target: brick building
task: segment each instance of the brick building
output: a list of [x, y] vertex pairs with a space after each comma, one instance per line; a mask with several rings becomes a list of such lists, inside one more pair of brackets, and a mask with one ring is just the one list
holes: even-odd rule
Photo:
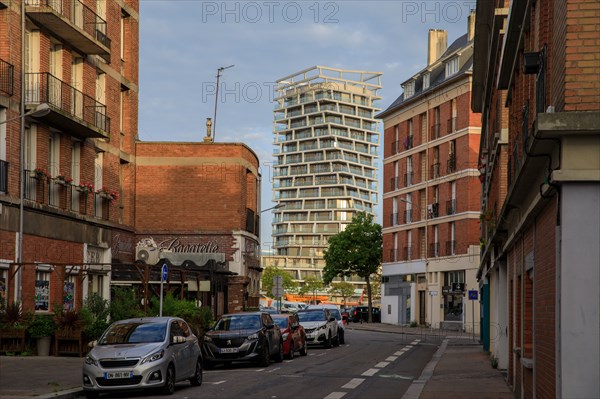
[[484, 348], [498, 359], [499, 368], [506, 370], [508, 382], [518, 397], [563, 398], [600, 398], [600, 270], [600, 32], [599, 28], [600, 4], [597, 0], [534, 1], [495, 1], [479, 0], [477, 4], [472, 109], [481, 114], [482, 130], [480, 146], [483, 180], [481, 207], [485, 218], [481, 231], [483, 247], [478, 274], [482, 295], [482, 337]]
[[133, 239], [134, 210], [133, 164], [137, 131], [138, 77], [138, 1], [3, 1], [0, 8], [0, 294], [10, 300], [21, 300], [25, 309], [49, 311], [55, 303], [76, 308], [91, 291], [108, 297], [109, 288], [112, 236], [117, 235]]
[[379, 115], [384, 120], [384, 159], [382, 305], [382, 322], [401, 324], [415, 322], [444, 328], [471, 329], [478, 320], [479, 308], [472, 310], [474, 304], [467, 300], [465, 291], [477, 288], [476, 277], [479, 249], [479, 211], [480, 185], [477, 158], [480, 130], [478, 118], [470, 112], [474, 14], [470, 14], [468, 32], [447, 47], [447, 31], [429, 30], [427, 66], [403, 83], [404, 93]]
[[79, 307], [91, 292], [110, 299], [111, 284], [139, 285], [140, 293], [152, 293], [160, 280], [160, 266], [166, 262], [170, 271], [167, 287], [170, 291], [212, 307], [215, 314], [258, 306], [260, 262], [258, 256], [258, 159], [250, 149], [242, 144], [216, 144], [207, 139], [200, 143], [142, 143], [137, 138], [139, 31], [139, 0], [73, 1], [26, 0], [22, 2], [1, 0], [0, 5], [0, 300], [21, 301], [26, 310], [50, 312], [57, 303], [73, 309]]

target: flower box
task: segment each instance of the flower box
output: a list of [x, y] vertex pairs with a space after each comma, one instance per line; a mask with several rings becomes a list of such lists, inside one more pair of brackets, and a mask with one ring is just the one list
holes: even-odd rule
[[0, 352], [6, 353], [7, 352], [23, 352], [25, 349], [25, 343], [26, 329], [20, 328], [8, 327], [0, 330]]

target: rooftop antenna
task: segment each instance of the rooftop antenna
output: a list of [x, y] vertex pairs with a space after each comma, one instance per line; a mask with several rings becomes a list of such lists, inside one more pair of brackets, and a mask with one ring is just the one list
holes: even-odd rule
[[216, 90], [215, 105], [213, 123], [213, 143], [215, 140], [216, 133], [217, 111], [218, 98], [219, 88], [219, 82], [222, 72], [226, 69], [228, 69], [234, 67], [234, 65], [229, 65], [231, 66], [217, 68], [219, 69], [218, 70], [216, 77]]

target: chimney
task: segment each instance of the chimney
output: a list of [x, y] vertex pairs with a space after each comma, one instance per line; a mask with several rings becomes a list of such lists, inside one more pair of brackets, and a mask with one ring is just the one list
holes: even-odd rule
[[474, 39], [475, 29], [475, 10], [471, 10], [469, 15], [468, 18], [468, 25], [467, 30], [468, 38], [467, 36], [468, 41], [472, 41]]
[[447, 48], [447, 31], [445, 30], [430, 29], [428, 35], [428, 66], [435, 62], [444, 52]]

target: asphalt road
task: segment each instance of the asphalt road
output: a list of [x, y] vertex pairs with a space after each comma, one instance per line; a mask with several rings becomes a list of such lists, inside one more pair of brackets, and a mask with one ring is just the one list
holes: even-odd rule
[[[178, 383], [175, 394], [169, 398], [212, 398], [227, 399], [252, 398], [261, 399], [294, 398], [352, 399], [365, 398], [373, 399], [382, 398], [401, 398], [414, 379], [419, 377], [423, 368], [435, 353], [437, 346], [429, 343], [418, 342], [419, 337], [366, 331], [346, 330], [346, 344], [337, 348], [325, 349], [318, 347], [309, 347], [309, 356], [303, 357], [297, 356], [292, 360], [286, 360], [282, 363], [271, 362], [270, 366], [265, 368], [247, 364], [236, 364], [204, 372], [204, 381], [201, 387], [191, 387], [189, 383]], [[103, 395], [102, 398], [166, 398], [154, 392]]]

